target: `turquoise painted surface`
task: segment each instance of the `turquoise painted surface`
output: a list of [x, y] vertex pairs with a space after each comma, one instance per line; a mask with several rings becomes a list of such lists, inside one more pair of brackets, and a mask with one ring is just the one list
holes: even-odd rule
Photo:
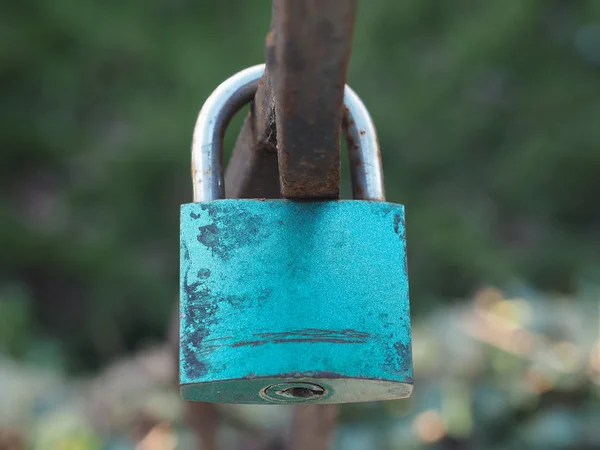
[[383, 380], [412, 383], [412, 364], [404, 212], [403, 205], [355, 200], [316, 202], [296, 202], [285, 200], [220, 200], [211, 202], [181, 205], [180, 380], [182, 385], [263, 377], [287, 379], [291, 377], [344, 378]]

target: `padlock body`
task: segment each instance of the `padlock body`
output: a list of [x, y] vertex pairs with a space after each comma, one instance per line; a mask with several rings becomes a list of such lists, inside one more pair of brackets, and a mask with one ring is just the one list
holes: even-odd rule
[[404, 212], [403, 205], [359, 200], [300, 202], [285, 200], [218, 200], [213, 202], [185, 204], [181, 207], [180, 364], [181, 393], [184, 400], [239, 403], [335, 403], [384, 400], [408, 397], [412, 390], [412, 361]]

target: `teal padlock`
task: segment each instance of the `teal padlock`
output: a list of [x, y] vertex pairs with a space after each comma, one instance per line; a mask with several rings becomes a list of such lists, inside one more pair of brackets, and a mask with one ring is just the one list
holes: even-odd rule
[[412, 359], [404, 211], [403, 205], [385, 202], [381, 161], [374, 125], [366, 108], [356, 94], [346, 85], [344, 99], [348, 119], [350, 140], [357, 146], [350, 151], [353, 193], [361, 199], [329, 201], [303, 201], [246, 199], [240, 200], [224, 199], [222, 159], [222, 138], [226, 126], [235, 112], [252, 98], [264, 69], [264, 64], [244, 70], [222, 83], [208, 99], [200, 112], [194, 132], [192, 155], [194, 203], [181, 205], [180, 350], [180, 390], [183, 399], [191, 401], [266, 404], [333, 403], [388, 400], [409, 397], [412, 391]]

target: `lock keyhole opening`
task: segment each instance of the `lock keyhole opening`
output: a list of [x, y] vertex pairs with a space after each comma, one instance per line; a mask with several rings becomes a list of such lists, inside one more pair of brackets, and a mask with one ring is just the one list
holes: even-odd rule
[[[298, 398], [306, 399], [323, 395], [324, 392], [323, 389], [315, 389], [304, 387], [292, 387], [278, 392], [280, 395]], [[317, 388], [317, 386], [314, 387]]]
[[316, 399], [326, 394], [326, 390], [322, 387], [316, 384], [307, 382], [286, 382], [275, 385], [272, 385], [265, 388], [261, 391], [261, 396], [266, 399], [277, 402], [289, 403], [300, 402], [304, 402]]

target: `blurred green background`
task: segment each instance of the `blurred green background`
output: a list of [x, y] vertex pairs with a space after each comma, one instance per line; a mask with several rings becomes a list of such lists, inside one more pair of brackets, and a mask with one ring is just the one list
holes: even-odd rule
[[[413, 315], [423, 354], [416, 372], [417, 392], [414, 401], [344, 408], [343, 417], [350, 425], [339, 434], [338, 448], [541, 448], [600, 448], [599, 432], [581, 428], [591, 416], [600, 421], [597, 388], [592, 373], [599, 326], [596, 284], [600, 277], [600, 4], [597, 0], [360, 0], [348, 81], [367, 104], [379, 130], [389, 201], [406, 204], [410, 279]], [[192, 128], [203, 101], [220, 82], [242, 68], [264, 61], [264, 40], [270, 21], [270, 2], [166, 0], [62, 0], [46, 1], [24, 0], [3, 5], [0, 15], [0, 347], [0, 402], [17, 383], [45, 385], [49, 376], [68, 391], [74, 377], [92, 379], [112, 361], [162, 342], [176, 301], [178, 270], [178, 207], [191, 199], [190, 150]], [[533, 397], [552, 398], [533, 408], [509, 401], [507, 392], [530, 398], [514, 387], [531, 377], [532, 361], [483, 337], [439, 336], [441, 326], [465, 328], [457, 306], [479, 317], [471, 298], [480, 298], [481, 286], [496, 285], [504, 290], [493, 303], [511, 308], [510, 296], [523, 297], [538, 322], [508, 316], [523, 328], [544, 322], [544, 338], [576, 345], [582, 356], [570, 375], [582, 382], [562, 396], [555, 393], [559, 378]], [[18, 435], [45, 414], [32, 395], [28, 404], [1, 414], [0, 428]], [[20, 445], [67, 449], [103, 448], [112, 432], [90, 425], [89, 437], [60, 447], [29, 436]], [[477, 390], [467, 374], [446, 369], [458, 354], [475, 355], [474, 341], [482, 345]], [[427, 419], [444, 432], [429, 442], [417, 430]], [[442, 415], [443, 398], [462, 399], [447, 416]], [[242, 120], [239, 116], [225, 139], [230, 150]], [[558, 334], [550, 332], [571, 317], [580, 324]], [[167, 387], [168, 408], [176, 422], [178, 407]], [[52, 401], [64, 404], [71, 395], [65, 392]], [[480, 411], [497, 403], [489, 419]], [[451, 348], [440, 350], [436, 336]]]

